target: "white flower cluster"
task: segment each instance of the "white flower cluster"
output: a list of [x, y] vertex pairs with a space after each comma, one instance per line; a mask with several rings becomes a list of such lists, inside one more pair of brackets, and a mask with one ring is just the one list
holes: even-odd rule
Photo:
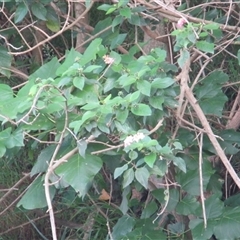
[[145, 136], [144, 134], [140, 132], [141, 133], [136, 133], [135, 135], [131, 135], [127, 137], [124, 141], [124, 147], [130, 146], [132, 143], [137, 142], [138, 142], [144, 138]]
[[105, 63], [111, 65], [109, 64], [113, 64], [114, 60], [114, 58], [113, 58], [108, 55], [104, 55], [103, 58], [103, 59]]

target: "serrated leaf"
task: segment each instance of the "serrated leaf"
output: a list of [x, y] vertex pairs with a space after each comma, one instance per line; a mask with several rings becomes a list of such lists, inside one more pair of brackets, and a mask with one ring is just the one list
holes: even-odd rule
[[196, 43], [196, 47], [200, 50], [207, 53], [212, 53], [213, 55], [214, 51], [214, 43], [210, 43], [206, 41], [199, 41]]
[[134, 172], [132, 168], [129, 169], [124, 172], [123, 178], [123, 182], [122, 185], [123, 183], [123, 188], [125, 188], [129, 185], [131, 184], [134, 179]]
[[152, 112], [150, 107], [148, 105], [144, 104], [140, 104], [142, 103], [138, 104], [133, 104], [131, 107], [131, 111], [134, 115], [141, 116], [151, 116]]
[[128, 164], [125, 164], [121, 167], [119, 167], [115, 169], [114, 174], [114, 179], [115, 179], [122, 175], [122, 173], [128, 169]]
[[64, 163], [58, 167], [55, 171], [59, 176], [63, 178], [63, 180], [73, 187], [75, 191], [79, 193], [79, 196], [84, 197], [88, 190], [91, 185], [93, 179], [96, 174], [98, 173], [102, 166], [102, 162], [100, 158], [96, 156], [92, 155], [86, 154], [84, 158], [78, 154], [77, 154], [73, 156], [65, 163]]
[[42, 4], [39, 2], [33, 2], [35, 3], [31, 4], [31, 8], [32, 14], [36, 17], [41, 20], [46, 21], [47, 19], [46, 20], [47, 11], [43, 4]]
[[169, 87], [170, 86], [175, 83], [175, 80], [171, 78], [167, 77], [165, 78], [157, 78], [153, 80], [152, 85], [151, 83], [152, 88], [160, 89], [164, 89]]
[[[22, 206], [24, 208], [30, 210], [40, 208], [45, 208], [47, 205], [46, 199], [44, 186], [41, 177], [36, 178], [34, 181], [18, 203], [17, 206], [18, 207]], [[50, 191], [50, 197], [52, 200], [54, 196], [56, 191], [55, 187], [50, 185], [49, 187]]]
[[17, 6], [14, 17], [14, 22], [17, 23], [22, 21], [28, 12], [28, 7], [26, 6], [26, 2], [22, 2]]
[[148, 170], [144, 167], [140, 167], [142, 168], [137, 168], [135, 172], [135, 177], [138, 182], [146, 189], [148, 189], [148, 179], [150, 175]]
[[144, 159], [145, 163], [147, 163], [147, 165], [151, 168], [152, 168], [156, 160], [157, 155], [155, 155], [157, 154], [153, 152], [151, 153], [150, 154], [145, 156]]
[[74, 77], [73, 80], [73, 85], [77, 88], [81, 90], [84, 88], [85, 82], [85, 78], [83, 77]]

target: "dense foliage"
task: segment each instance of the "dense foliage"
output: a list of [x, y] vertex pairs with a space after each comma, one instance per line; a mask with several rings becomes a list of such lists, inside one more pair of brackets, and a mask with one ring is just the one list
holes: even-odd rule
[[[1, 172], [3, 188], [9, 188], [0, 200], [8, 206], [0, 214], [5, 216], [0, 233], [4, 239], [10, 239], [28, 224], [28, 233], [20, 234], [21, 238], [39, 236], [43, 239], [109, 239], [113, 240], [140, 239], [240, 239], [240, 209], [239, 196], [240, 180], [238, 176], [240, 135], [238, 129], [240, 124], [238, 78], [239, 63], [238, 40], [239, 28], [234, 26], [239, 22], [235, 15], [240, 12], [238, 3], [214, 3], [182, 2], [180, 6], [156, 1], [117, 1], [113, 3], [94, 3], [86, 1], [85, 15], [76, 16], [69, 14], [73, 2], [56, 2], [49, 0], [16, 2], [11, 0], [2, 2], [2, 22], [4, 27], [0, 31], [1, 41], [0, 54], [0, 119], [1, 123], [0, 140]], [[167, 48], [156, 48], [144, 53], [144, 35], [152, 31], [149, 25], [160, 18], [169, 32], [168, 36], [172, 51]], [[79, 31], [90, 31], [81, 45], [86, 49], [80, 52], [72, 45]], [[23, 221], [8, 226], [6, 211], [13, 208]], [[90, 12], [92, 27], [85, 24], [79, 27], [78, 22]], [[15, 172], [14, 180], [22, 179], [13, 187], [10, 171]], [[51, 219], [48, 227], [38, 219]]]

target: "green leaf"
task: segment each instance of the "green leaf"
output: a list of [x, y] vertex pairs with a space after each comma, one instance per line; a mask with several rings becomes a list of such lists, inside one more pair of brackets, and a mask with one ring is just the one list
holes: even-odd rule
[[131, 111], [134, 115], [141, 116], [151, 116], [152, 112], [150, 107], [148, 105], [144, 104], [140, 104], [142, 103], [138, 104], [133, 104], [131, 107]]
[[2, 46], [0, 46], [0, 73], [4, 75], [9, 78], [11, 74], [10, 75], [10, 70], [12, 58], [10, 54], [8, 52], [6, 48]]
[[17, 6], [14, 17], [14, 22], [16, 23], [21, 22], [28, 12], [28, 6], [26, 6], [26, 2], [22, 2]]
[[58, 20], [47, 20], [46, 23], [47, 28], [53, 32], [58, 32], [60, 29], [60, 24]]
[[131, 18], [128, 19], [129, 23], [133, 25], [140, 26], [145, 26], [146, 24], [145, 20], [137, 14], [133, 14], [132, 13]]
[[5, 144], [7, 148], [20, 147], [24, 146], [24, 134], [22, 130], [20, 129], [18, 129], [14, 131], [9, 137], [6, 141]]
[[[219, 217], [222, 213], [224, 209], [224, 202], [219, 199], [218, 196], [214, 195], [211, 196], [205, 200], [205, 208], [206, 218], [209, 219], [214, 219]], [[197, 210], [197, 215], [200, 217], [202, 217], [202, 206], [199, 205], [198, 209]]]
[[112, 237], [115, 240], [119, 240], [123, 238], [126, 234], [131, 232], [135, 224], [135, 219], [129, 216], [125, 215], [118, 219], [118, 220], [116, 224], [113, 228]]
[[114, 179], [115, 179], [122, 175], [122, 173], [128, 169], [128, 164], [125, 164], [121, 167], [119, 167], [114, 170]]
[[[17, 206], [18, 207], [22, 206], [24, 208], [30, 210], [39, 208], [43, 208], [47, 206], [46, 198], [45, 193], [44, 185], [42, 180], [41, 177], [36, 178], [34, 181], [18, 203]], [[54, 196], [56, 191], [55, 187], [50, 185], [49, 187], [50, 191], [50, 196], [52, 200]]]
[[119, 9], [121, 10], [119, 11], [121, 16], [128, 18], [130, 18], [132, 13], [131, 12], [130, 8], [126, 7], [126, 8]]
[[80, 64], [83, 65], [84, 65], [92, 60], [95, 60], [96, 58], [96, 54], [98, 53], [100, 45], [101, 45], [102, 39], [98, 38], [97, 38], [93, 40], [87, 48], [84, 53], [80, 60]]
[[148, 189], [148, 179], [150, 175], [149, 171], [144, 167], [140, 167], [142, 168], [137, 168], [135, 172], [135, 176], [137, 181], [144, 187], [146, 188], [144, 189]]
[[141, 217], [141, 219], [147, 219], [151, 217], [158, 209], [158, 207], [156, 203], [157, 202], [152, 201], [148, 203], [142, 212]]
[[0, 105], [1, 103], [2, 102], [7, 101], [11, 101], [13, 98], [13, 92], [10, 86], [5, 84], [0, 84]]
[[137, 83], [137, 89], [143, 94], [147, 96], [150, 96], [151, 88], [151, 83], [145, 80], [138, 80]]
[[0, 142], [0, 158], [3, 157], [6, 152], [6, 148], [4, 143]]
[[112, 23], [112, 31], [114, 31], [114, 27], [122, 23], [124, 19], [124, 17], [120, 15], [119, 15], [115, 17]]
[[152, 85], [151, 83], [152, 88], [160, 89], [164, 89], [169, 87], [170, 86], [175, 83], [175, 80], [171, 78], [167, 77], [165, 78], [155, 78], [152, 83]]
[[144, 159], [145, 163], [147, 163], [147, 165], [151, 168], [152, 168], [156, 160], [157, 155], [155, 155], [157, 154], [153, 152], [151, 153], [150, 154], [145, 156]]
[[240, 66], [240, 48], [237, 53], [238, 63]]
[[64, 163], [58, 167], [55, 171], [59, 176], [63, 178], [63, 180], [73, 187], [75, 191], [79, 193], [79, 197], [80, 196], [84, 197], [92, 183], [94, 176], [98, 173], [102, 166], [102, 162], [100, 158], [96, 156], [87, 154], [86, 153], [85, 158], [77, 154], [73, 156], [65, 163]]
[[200, 100], [199, 103], [199, 104], [202, 109], [204, 113], [204, 114], [208, 114], [215, 115], [221, 117], [224, 105], [227, 101], [228, 100], [227, 96], [223, 94], [220, 94], [211, 99], [211, 104], [209, 104], [209, 99]]
[[193, 239], [196, 240], [211, 239], [211, 238], [213, 234], [213, 229], [216, 224], [217, 224], [216, 221], [208, 220], [207, 223], [207, 228], [204, 227], [204, 223], [202, 219], [192, 219], [189, 224], [189, 226], [192, 232]]
[[207, 53], [212, 53], [213, 55], [214, 51], [214, 43], [210, 43], [206, 41], [198, 41], [196, 44], [196, 46], [198, 49]]
[[186, 173], [186, 163], [185, 162], [182, 158], [178, 157], [173, 157], [172, 160], [174, 165], [176, 166], [185, 173]]
[[74, 77], [73, 80], [73, 85], [77, 88], [81, 90], [84, 88], [85, 82], [85, 78], [83, 77]]
[[131, 184], [134, 179], [134, 172], [132, 168], [129, 169], [124, 172], [123, 178], [123, 182], [122, 185], [123, 183], [123, 188], [125, 188], [129, 185]]
[[47, 14], [46, 19], [47, 17], [46, 25], [48, 28], [49, 29], [53, 32], [58, 32], [60, 29], [60, 22], [58, 16], [53, 8], [49, 5], [45, 8], [47, 8]]
[[151, 96], [153, 97], [149, 98], [149, 102], [152, 107], [160, 110], [163, 110], [162, 104], [164, 103], [164, 97], [162, 96]]
[[240, 221], [240, 207], [235, 207], [237, 208], [225, 208], [225, 210], [223, 212], [222, 216], [218, 222], [214, 227], [214, 235], [215, 235], [217, 239], [222, 240], [229, 239], [239, 239], [240, 233], [240, 227], [239, 229]]
[[194, 197], [190, 195], [186, 195], [177, 205], [176, 210], [179, 214], [183, 215], [187, 215], [185, 216], [192, 214], [194, 215], [196, 210], [200, 205], [201, 204], [197, 201], [196, 197]]
[[220, 25], [217, 23], [213, 22], [208, 24], [203, 25], [203, 29], [210, 30], [214, 30], [219, 29]]
[[121, 87], [125, 87], [130, 85], [136, 82], [138, 80], [133, 76], [129, 76], [126, 74], [122, 75], [117, 81], [121, 86]]
[[34, 2], [33, 4], [32, 2], [31, 8], [32, 14], [37, 17], [37, 18], [41, 20], [46, 21], [47, 19], [46, 20], [47, 11], [43, 4], [39, 2]]
[[112, 5], [108, 4], [103, 4], [101, 5], [96, 9], [100, 10], [107, 11], [112, 8]]
[[129, 111], [126, 109], [120, 110], [122, 109], [118, 109], [116, 113], [116, 118], [120, 123], [124, 124], [126, 122], [128, 115]]
[[61, 66], [57, 58], [55, 56], [50, 62], [46, 63], [42, 66], [36, 71], [32, 74], [29, 76], [30, 80], [32, 79], [36, 80], [38, 78], [43, 79], [54, 78], [56, 77], [56, 73], [57, 69]]
[[184, 68], [183, 67], [187, 61], [188, 61], [190, 57], [190, 53], [185, 49], [183, 49], [181, 53], [179, 58], [177, 59], [178, 65], [179, 63], [180, 68]]
[[86, 140], [85, 139], [81, 139], [81, 140], [77, 142], [78, 151], [81, 157], [82, 156], [84, 158], [85, 158], [85, 154], [87, 147], [88, 144]]
[[112, 38], [110, 49], [113, 49], [117, 47], [123, 43], [127, 35], [128, 34], [118, 34], [113, 40]]
[[31, 171], [31, 177], [38, 173], [45, 172], [47, 169], [49, 165], [51, 159], [56, 147], [55, 145], [51, 145], [49, 146], [48, 146], [44, 149], [41, 152], [38, 157], [36, 162]]

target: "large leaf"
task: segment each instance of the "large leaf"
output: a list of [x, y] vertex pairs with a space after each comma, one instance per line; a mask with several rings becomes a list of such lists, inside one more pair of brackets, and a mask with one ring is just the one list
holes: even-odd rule
[[211, 220], [208, 220], [207, 223], [207, 228], [205, 229], [203, 220], [201, 219], [193, 219], [192, 221], [191, 219], [189, 226], [192, 231], [192, 235], [194, 240], [201, 240], [210, 239], [213, 234], [213, 229], [216, 224], [216, 222]]
[[[46, 198], [45, 195], [45, 191], [43, 183], [43, 179], [42, 181], [41, 177], [38, 177], [31, 185], [30, 187], [18, 203], [17, 206], [18, 207], [22, 206], [23, 208], [31, 210], [34, 209], [39, 208], [43, 208], [47, 206]], [[56, 190], [54, 186], [50, 186], [50, 196], [52, 200], [54, 196], [56, 191]]]
[[200, 204], [197, 200], [196, 197], [192, 197], [191, 195], [186, 195], [177, 205], [176, 210], [179, 214], [186, 215], [190, 215], [190, 214], [194, 215], [196, 210]]
[[225, 209], [220, 220], [217, 223], [214, 228], [214, 233], [217, 239], [220, 240], [224, 240], [228, 239], [229, 240], [239, 239], [240, 233], [240, 227], [239, 229], [240, 223], [240, 207], [235, 207], [237, 208], [225, 208]]
[[155, 78], [152, 83], [152, 85], [151, 83], [152, 88], [160, 89], [164, 89], [172, 85], [175, 81], [175, 80], [169, 77], [164, 77], [166, 78]]
[[31, 75], [30, 74], [30, 79], [35, 79], [39, 78], [43, 79], [54, 78], [56, 77], [56, 72], [60, 65], [60, 64], [57, 58], [55, 57], [49, 62], [45, 64], [41, 67], [35, 72]]
[[98, 173], [102, 166], [102, 162], [100, 158], [96, 156], [92, 155], [86, 154], [84, 158], [78, 154], [77, 154], [68, 159], [68, 161], [57, 168], [55, 172], [61, 177], [63, 178], [63, 180], [73, 187], [75, 191], [79, 193], [79, 196], [84, 196], [87, 192], [93, 180], [94, 176]]
[[131, 232], [133, 228], [135, 223], [135, 219], [129, 216], [125, 215], [126, 216], [122, 216], [120, 219], [119, 218], [117, 224], [113, 227], [112, 238], [115, 240], [119, 240], [123, 238], [126, 234]]
[[123, 178], [123, 182], [122, 185], [123, 183], [123, 188], [125, 188], [129, 185], [131, 184], [134, 179], [134, 172], [132, 168], [129, 169], [124, 172]]

